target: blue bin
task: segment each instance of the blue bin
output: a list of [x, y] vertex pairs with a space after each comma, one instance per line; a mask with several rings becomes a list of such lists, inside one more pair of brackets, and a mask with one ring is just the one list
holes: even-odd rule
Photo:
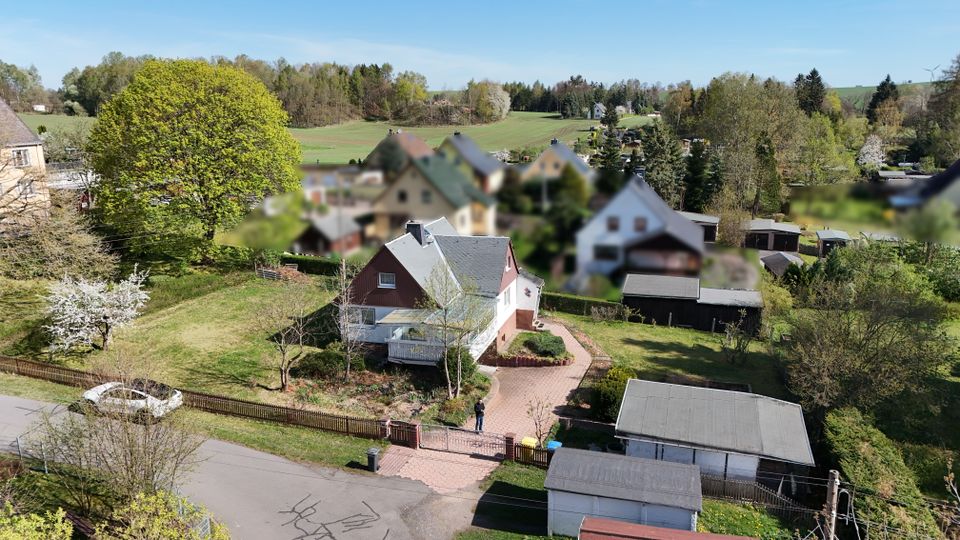
[[553, 452], [557, 450], [558, 448], [562, 447], [562, 443], [558, 441], [552, 440], [547, 442], [546, 447], [547, 451]]

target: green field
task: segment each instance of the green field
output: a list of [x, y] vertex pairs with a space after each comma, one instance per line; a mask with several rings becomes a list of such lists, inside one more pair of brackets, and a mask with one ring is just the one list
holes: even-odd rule
[[[490, 151], [547, 145], [553, 137], [572, 145], [577, 138], [587, 136], [590, 126], [598, 125], [597, 121], [582, 119], [563, 119], [554, 114], [531, 112], [511, 112], [505, 120], [491, 124], [464, 126], [439, 126], [404, 128], [387, 122], [355, 121], [337, 125], [314, 128], [291, 128], [292, 133], [302, 146], [304, 163], [323, 163], [336, 164], [345, 163], [352, 159], [363, 159], [387, 133], [389, 129], [402, 129], [412, 132], [434, 147], [439, 146], [443, 139], [458, 130], [474, 139], [484, 149]], [[65, 116], [24, 113], [19, 115], [33, 130], [42, 124], [49, 130], [81, 122], [88, 123], [94, 119]], [[649, 123], [650, 119], [644, 116], [631, 116], [623, 119], [622, 126], [633, 127]]]
[[[861, 106], [865, 106], [869, 101], [876, 88], [876, 85], [862, 85], [851, 87], [839, 87], [833, 88], [842, 99], [849, 99], [856, 105]], [[909, 83], [897, 84], [901, 96], [905, 97], [916, 93], [930, 86], [930, 82], [920, 82], [916, 83]], [[878, 79], [877, 83], [881, 82]]]

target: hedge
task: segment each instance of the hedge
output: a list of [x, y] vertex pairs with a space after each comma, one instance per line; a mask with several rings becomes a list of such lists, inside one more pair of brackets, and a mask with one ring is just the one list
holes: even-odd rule
[[283, 254], [280, 259], [281, 264], [296, 264], [299, 271], [307, 274], [324, 275], [336, 275], [339, 270], [340, 265], [339, 260], [327, 258], [302, 255]]
[[590, 307], [597, 307], [618, 308], [621, 304], [600, 299], [569, 294], [545, 291], [541, 295], [541, 307], [546, 310], [557, 311], [579, 315], [590, 315]]
[[918, 487], [915, 475], [906, 465], [900, 451], [889, 438], [879, 430], [855, 408], [850, 407], [832, 411], [826, 416], [825, 437], [833, 458], [838, 463], [843, 475], [860, 491], [881, 496], [885, 499], [869, 496], [859, 497], [858, 515], [865, 520], [882, 526], [900, 529], [910, 536], [932, 537], [937, 539], [941, 536], [932, 512], [925, 502]]

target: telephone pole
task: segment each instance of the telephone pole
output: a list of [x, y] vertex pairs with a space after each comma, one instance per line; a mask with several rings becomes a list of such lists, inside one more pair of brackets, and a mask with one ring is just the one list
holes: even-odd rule
[[825, 520], [824, 531], [824, 540], [834, 540], [836, 537], [836, 523], [839, 487], [839, 472], [836, 470], [829, 470], [829, 479], [827, 485], [827, 496], [823, 511]]

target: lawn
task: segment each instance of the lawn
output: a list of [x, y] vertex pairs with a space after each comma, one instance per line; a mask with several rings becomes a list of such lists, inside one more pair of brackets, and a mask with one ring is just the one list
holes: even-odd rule
[[472, 528], [461, 532], [456, 536], [457, 540], [491, 539], [504, 540], [540, 539], [545, 538], [547, 517], [546, 512], [547, 493], [543, 486], [546, 471], [537, 467], [506, 461], [494, 470], [481, 486], [484, 492], [477, 505]]
[[[553, 137], [572, 145], [577, 138], [587, 135], [590, 126], [597, 125], [597, 121], [582, 119], [562, 119], [556, 114], [532, 112], [511, 112], [506, 119], [492, 124], [455, 126], [404, 127], [386, 122], [354, 121], [337, 125], [314, 128], [290, 128], [291, 133], [301, 143], [304, 163], [344, 164], [351, 159], [363, 159], [387, 133], [389, 129], [402, 129], [413, 133], [422, 138], [433, 147], [439, 146], [443, 139], [457, 130], [471, 137], [485, 150], [490, 151], [547, 145]], [[56, 115], [44, 115], [32, 113], [24, 113], [19, 116], [33, 129], [42, 124], [49, 129], [81, 123], [90, 124], [95, 119]], [[644, 116], [631, 116], [623, 119], [622, 126], [633, 127], [648, 124], [651, 120]]]
[[622, 322], [596, 322], [587, 317], [555, 312], [550, 315], [578, 327], [612, 358], [615, 365], [623, 365], [637, 370], [638, 377], [662, 382], [673, 376], [700, 378], [750, 385], [754, 393], [785, 399], [790, 397], [780, 378], [778, 361], [766, 351], [761, 343], [753, 343], [743, 364], [732, 365], [723, 359], [720, 350], [720, 334], [681, 328]]

